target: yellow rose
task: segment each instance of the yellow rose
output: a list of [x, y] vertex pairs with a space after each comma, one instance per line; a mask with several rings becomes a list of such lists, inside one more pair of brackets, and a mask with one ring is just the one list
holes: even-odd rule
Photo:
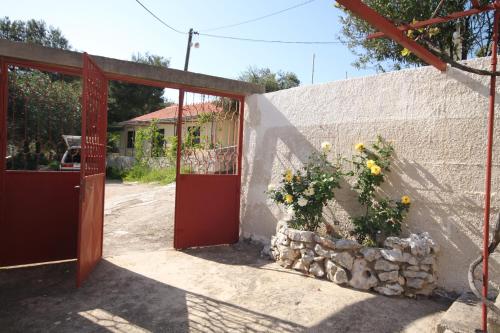
[[355, 145], [355, 150], [359, 152], [365, 151], [364, 150], [365, 148], [363, 143], [359, 143]]
[[403, 197], [402, 195], [401, 201], [403, 204], [408, 205], [411, 203], [411, 200], [409, 196], [405, 195]]
[[405, 48], [401, 51], [401, 55], [405, 57], [409, 56], [411, 53], [411, 51], [409, 49]]
[[373, 160], [367, 160], [366, 163], [367, 168], [371, 169], [372, 167], [372, 166], [376, 165], [375, 161]]
[[372, 175], [379, 175], [381, 173], [381, 169], [380, 166], [379, 166], [375, 164], [376, 165], [373, 165], [370, 169]]
[[291, 170], [287, 170], [285, 173], [285, 177], [284, 178], [286, 182], [291, 182], [293, 179], [293, 174]]
[[293, 196], [290, 194], [286, 194], [285, 197], [285, 201], [287, 204], [291, 204], [293, 201]]

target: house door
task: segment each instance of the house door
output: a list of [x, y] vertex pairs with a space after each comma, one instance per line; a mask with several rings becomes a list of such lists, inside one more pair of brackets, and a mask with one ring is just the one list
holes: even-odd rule
[[243, 96], [213, 96], [181, 91], [179, 97], [179, 109], [177, 123], [177, 165], [174, 248], [179, 249], [193, 247], [236, 243], [239, 238], [239, 217], [241, 174], [242, 128], [243, 120]]
[[86, 53], [83, 56], [83, 82], [82, 105], [81, 156], [80, 191], [80, 205], [77, 250], [77, 286], [80, 286], [89, 275], [102, 256], [103, 240], [104, 202], [106, 145], [107, 117], [107, 100], [108, 82], [103, 73]]

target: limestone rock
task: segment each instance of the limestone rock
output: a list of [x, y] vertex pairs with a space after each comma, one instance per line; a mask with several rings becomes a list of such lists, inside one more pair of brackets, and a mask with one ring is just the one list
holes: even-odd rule
[[311, 231], [304, 231], [292, 229], [288, 229], [288, 237], [293, 241], [309, 242], [313, 242], [315, 233]]
[[404, 250], [410, 246], [410, 239], [407, 238], [405, 239], [397, 237], [388, 237], [384, 242], [384, 246], [394, 249], [397, 249]]
[[356, 250], [361, 248], [363, 246], [357, 242], [353, 240], [345, 239], [335, 240], [335, 249], [340, 250]]
[[373, 288], [378, 292], [378, 293], [389, 296], [401, 295], [403, 293], [404, 289], [398, 284], [387, 284], [387, 285], [380, 287]]
[[277, 233], [276, 238], [276, 245], [283, 245], [288, 246], [290, 243], [290, 241], [286, 234], [281, 233]]
[[399, 249], [381, 249], [380, 252], [383, 258], [389, 261], [394, 262], [405, 262], [402, 251]]
[[428, 271], [430, 270], [430, 266], [428, 265], [420, 265], [420, 269], [427, 272]]
[[403, 275], [408, 278], [414, 278], [427, 279], [429, 275], [429, 274], [425, 272], [421, 272], [411, 271], [405, 270], [404, 272], [403, 270]]
[[399, 272], [397, 271], [389, 271], [391, 272], [387, 272], [379, 273], [378, 276], [379, 279], [384, 282], [398, 282], [399, 274]]
[[383, 259], [382, 259], [375, 261], [375, 267], [374, 265], [375, 270], [384, 271], [390, 271], [399, 270], [399, 266], [395, 264], [393, 264]]
[[435, 242], [431, 239], [430, 235], [426, 232], [419, 234], [410, 234], [410, 243], [411, 253], [416, 256], [425, 256], [430, 254], [439, 252], [439, 248]]
[[332, 252], [329, 250], [324, 249], [320, 244], [316, 244], [315, 248], [314, 246], [314, 251], [318, 256], [329, 257], [330, 257]]
[[362, 259], [356, 259], [353, 264], [353, 267], [351, 273], [352, 277], [349, 283], [353, 288], [364, 290], [368, 290], [378, 285], [378, 280], [372, 270], [368, 266], [366, 260]]
[[432, 256], [428, 256], [424, 258], [420, 261], [420, 264], [427, 265], [434, 265], [435, 263], [435, 258]]
[[325, 266], [325, 270], [327, 279], [331, 281], [333, 281], [334, 280], [334, 276], [337, 271], [338, 267], [331, 261], [332, 260], [326, 259], [324, 264]]
[[289, 246], [290, 246], [291, 249], [300, 249], [304, 248], [304, 244], [302, 242], [292, 241], [291, 241]]
[[416, 289], [421, 289], [423, 286], [425, 281], [423, 279], [413, 278], [408, 278], [406, 283], [407, 287], [408, 287]]
[[277, 244], [277, 238], [276, 236], [272, 236], [271, 238], [270, 245], [272, 247], [276, 246]]
[[318, 257], [314, 257], [313, 260], [316, 262], [321, 262], [326, 258], [322, 256], [316, 256]]
[[335, 242], [332, 240], [328, 238], [319, 236], [320, 235], [315, 235], [314, 240], [315, 242], [320, 244], [322, 246], [327, 249], [335, 249]]
[[312, 263], [309, 269], [309, 273], [310, 273], [317, 277], [323, 277], [325, 274], [325, 272], [321, 264], [317, 262], [313, 262], [315, 263]]
[[340, 267], [339, 266], [333, 278], [333, 282], [339, 285], [340, 285], [344, 284], [348, 282], [348, 276], [346, 270]]
[[307, 272], [308, 268], [308, 266], [304, 261], [303, 259], [300, 259], [296, 260], [292, 267], [293, 269], [304, 272]]
[[301, 258], [304, 262], [304, 264], [309, 265], [314, 261], [315, 255], [314, 251], [309, 249], [301, 249], [300, 252], [301, 254]]
[[420, 267], [418, 266], [408, 266], [406, 269], [410, 271], [419, 271], [420, 269]]
[[418, 265], [418, 260], [413, 256], [409, 253], [403, 253], [403, 260], [401, 261], [409, 263], [411, 265]]
[[300, 253], [298, 250], [294, 250], [286, 246], [280, 245], [279, 244], [278, 248], [280, 255], [280, 259], [283, 260], [289, 260], [293, 261], [299, 257]]
[[362, 254], [365, 260], [371, 262], [380, 258], [381, 258], [381, 254], [379, 249], [378, 248], [374, 248], [366, 247], [367, 248], [362, 248], [360, 251]]
[[348, 252], [334, 252], [332, 251], [331, 255], [331, 259], [337, 264], [349, 270], [351, 270], [353, 265], [354, 259], [354, 257]]

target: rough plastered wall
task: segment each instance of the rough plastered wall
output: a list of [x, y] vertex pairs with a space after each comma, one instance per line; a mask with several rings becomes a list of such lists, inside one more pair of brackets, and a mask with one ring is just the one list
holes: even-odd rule
[[[352, 155], [354, 143], [362, 142], [366, 145], [374, 141], [377, 134], [393, 142], [396, 152], [394, 165], [383, 190], [396, 200], [406, 193], [411, 196], [412, 202], [406, 231], [419, 232], [427, 231], [442, 249], [438, 258], [439, 285], [447, 290], [459, 292], [467, 288], [466, 273], [468, 265], [479, 252], [482, 241], [482, 224], [484, 192], [484, 170], [489, 78], [469, 74], [453, 69], [443, 74], [430, 66], [329, 83], [302, 87], [248, 97], [245, 120], [241, 218], [243, 236], [267, 241], [274, 233], [276, 224], [283, 214], [281, 209], [267, 199], [265, 192], [269, 183], [278, 181], [281, 174], [286, 167], [300, 168], [312, 151], [319, 149], [322, 141], [333, 142], [333, 154]], [[349, 184], [343, 184], [342, 190], [338, 190], [335, 204], [326, 210], [329, 221], [340, 229], [349, 227], [349, 217], [358, 213], [359, 205]], [[492, 221], [500, 204], [498, 193], [500, 182], [500, 133], [497, 128], [495, 136], [492, 206], [495, 210]], [[500, 279], [499, 260], [493, 256], [490, 274], [494, 286]], [[488, 67], [488, 59], [478, 59], [468, 63], [476, 67]]]

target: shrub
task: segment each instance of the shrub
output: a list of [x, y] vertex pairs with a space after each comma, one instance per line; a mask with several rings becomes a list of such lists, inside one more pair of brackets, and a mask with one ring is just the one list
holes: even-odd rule
[[289, 224], [292, 227], [297, 229], [315, 231], [323, 221], [323, 208], [334, 196], [334, 189], [339, 187], [339, 182], [341, 175], [339, 168], [328, 161], [327, 156], [331, 148], [331, 144], [326, 142], [322, 144], [322, 153], [312, 155], [302, 171], [298, 169], [295, 173], [291, 170], [286, 170], [278, 186], [270, 184], [267, 192], [271, 199], [277, 203], [282, 204], [292, 212], [293, 217]]
[[395, 201], [377, 194], [377, 190], [384, 181], [386, 173], [390, 172], [390, 167], [392, 155], [394, 151], [393, 146], [382, 139], [379, 135], [376, 142], [368, 149], [361, 142], [355, 146], [357, 153], [352, 159], [353, 170], [347, 174], [356, 178], [354, 188], [358, 194], [358, 201], [364, 208], [365, 214], [361, 216], [352, 218], [354, 226], [354, 233], [359, 242], [369, 245], [381, 244], [386, 237], [400, 234], [403, 220], [410, 206], [410, 198], [407, 196], [403, 196], [400, 201]]

